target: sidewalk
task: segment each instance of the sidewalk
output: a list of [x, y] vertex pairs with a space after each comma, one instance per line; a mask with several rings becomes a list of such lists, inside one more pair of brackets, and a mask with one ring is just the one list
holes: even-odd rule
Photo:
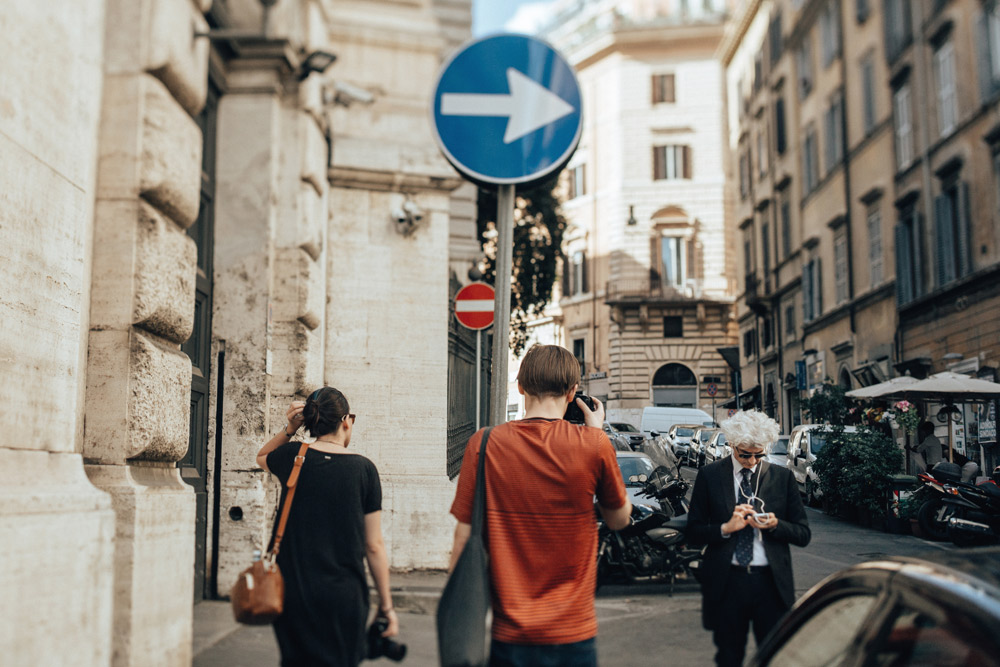
[[[233, 619], [229, 601], [202, 601], [194, 606], [193, 655], [193, 667], [273, 667], [279, 664], [278, 649], [270, 626], [240, 626]], [[393, 572], [390, 578], [394, 605], [400, 617], [401, 634], [398, 640], [409, 645], [405, 664], [416, 667], [437, 665], [437, 653], [434, 626], [434, 612], [446, 579], [445, 571], [422, 570], [403, 572]], [[396, 665], [385, 658], [370, 664]]]

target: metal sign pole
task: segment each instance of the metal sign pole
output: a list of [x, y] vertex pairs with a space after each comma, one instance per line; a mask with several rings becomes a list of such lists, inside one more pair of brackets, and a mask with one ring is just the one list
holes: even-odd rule
[[510, 309], [513, 232], [514, 199], [515, 185], [498, 185], [497, 242], [494, 323], [494, 330], [491, 393], [491, 411], [490, 420], [493, 425], [504, 423], [506, 419]]
[[477, 432], [480, 429], [481, 415], [481, 345], [482, 331], [480, 328], [476, 333], [476, 383], [475, 406], [475, 428]]

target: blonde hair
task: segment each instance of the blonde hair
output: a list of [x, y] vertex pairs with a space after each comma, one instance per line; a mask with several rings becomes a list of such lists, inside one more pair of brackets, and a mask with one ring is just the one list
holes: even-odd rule
[[780, 428], [776, 421], [764, 413], [756, 410], [752, 411], [741, 411], [721, 424], [721, 428], [726, 437], [728, 444], [734, 448], [738, 446], [757, 448], [762, 447], [767, 453], [780, 434]]

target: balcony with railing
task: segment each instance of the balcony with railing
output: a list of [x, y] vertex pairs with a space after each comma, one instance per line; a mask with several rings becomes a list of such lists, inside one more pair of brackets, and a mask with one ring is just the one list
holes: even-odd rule
[[609, 280], [606, 285], [605, 302], [609, 304], [634, 303], [640, 303], [652, 301], [663, 302], [698, 300], [702, 298], [702, 280], [688, 279], [681, 285], [664, 284], [657, 272], [651, 272], [648, 278], [618, 278]]

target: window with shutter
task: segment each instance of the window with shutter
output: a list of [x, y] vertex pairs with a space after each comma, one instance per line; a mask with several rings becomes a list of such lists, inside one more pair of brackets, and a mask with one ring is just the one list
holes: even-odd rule
[[958, 277], [963, 277], [972, 273], [974, 269], [971, 239], [971, 223], [969, 189], [969, 184], [965, 181], [958, 181], [956, 188], [956, 213], [954, 222], [957, 258], [956, 258]]
[[[770, 244], [769, 221], [763, 220], [761, 226], [762, 268], [762, 280], [767, 281], [770, 270]], [[768, 211], [763, 214], [768, 216]]]
[[653, 173], [654, 180], [661, 180], [665, 178], [665, 155], [666, 147], [660, 146], [654, 146], [652, 150], [653, 152], [653, 162], [654, 164]]
[[833, 0], [824, 7], [820, 16], [820, 29], [823, 66], [828, 67], [839, 54], [839, 32], [840, 28], [839, 11], [839, 2]]
[[691, 146], [685, 144], [682, 148], [683, 166], [682, 173], [684, 179], [691, 179], [693, 171], [693, 163]]
[[870, 15], [870, 6], [869, 4], [870, 0], [856, 0], [856, 19], [858, 23], [864, 23]]
[[814, 318], [818, 318], [823, 314], [822, 281], [821, 258], [816, 258], [813, 262], [813, 277], [812, 281], [813, 297], [813, 303], [812, 305]]
[[792, 239], [790, 205], [788, 187], [779, 192], [779, 206], [782, 242], [782, 257], [786, 258], [791, 255]]
[[783, 47], [782, 22], [782, 17], [780, 11], [771, 20], [769, 28], [769, 37], [770, 63], [773, 67], [779, 60]]
[[838, 305], [847, 301], [849, 297], [848, 283], [847, 238], [845, 229], [841, 228], [835, 236], [834, 243], [835, 275], [835, 290], [836, 304]]
[[912, 133], [909, 84], [903, 84], [894, 92], [893, 99], [896, 143], [896, 154], [897, 168], [902, 170], [910, 164], [913, 158]]
[[843, 153], [842, 130], [842, 99], [839, 94], [833, 98], [824, 118], [825, 124], [825, 131], [826, 153], [825, 168], [828, 173], [840, 162]]
[[785, 112], [784, 97], [778, 97], [775, 104], [775, 124], [776, 130], [775, 144], [776, 151], [779, 155], [783, 155], [786, 150], [786, 135]]
[[869, 208], [867, 212], [867, 224], [869, 247], [870, 284], [872, 288], [879, 286], [883, 280], [882, 233], [882, 224], [879, 203], [875, 202]]
[[955, 79], [954, 50], [953, 43], [949, 40], [942, 44], [934, 53], [934, 74], [937, 87], [937, 105], [939, 134], [943, 136], [955, 129], [957, 118], [957, 105]]
[[653, 75], [652, 80], [652, 100], [653, 104], [668, 103], [675, 103], [675, 74], [661, 74]]
[[895, 236], [896, 266], [897, 270], [896, 281], [897, 304], [901, 306], [915, 299], [913, 277], [911, 227], [902, 221], [895, 228], [894, 232]]
[[803, 322], [807, 323], [813, 320], [813, 285], [812, 281], [813, 275], [813, 261], [809, 261], [803, 268], [802, 281], [803, 311]]
[[955, 254], [955, 244], [952, 214], [952, 200], [946, 193], [936, 197], [934, 201], [935, 211], [936, 273], [937, 287], [941, 287], [953, 281], [956, 277]]
[[874, 64], [874, 56], [870, 55], [864, 59], [861, 65], [863, 105], [863, 122], [864, 132], [866, 136], [874, 130], [876, 120], [875, 99]]
[[802, 43], [796, 53], [796, 61], [799, 87], [798, 87], [800, 100], [806, 98], [812, 90], [813, 79], [811, 41], [808, 34], [804, 38]]

